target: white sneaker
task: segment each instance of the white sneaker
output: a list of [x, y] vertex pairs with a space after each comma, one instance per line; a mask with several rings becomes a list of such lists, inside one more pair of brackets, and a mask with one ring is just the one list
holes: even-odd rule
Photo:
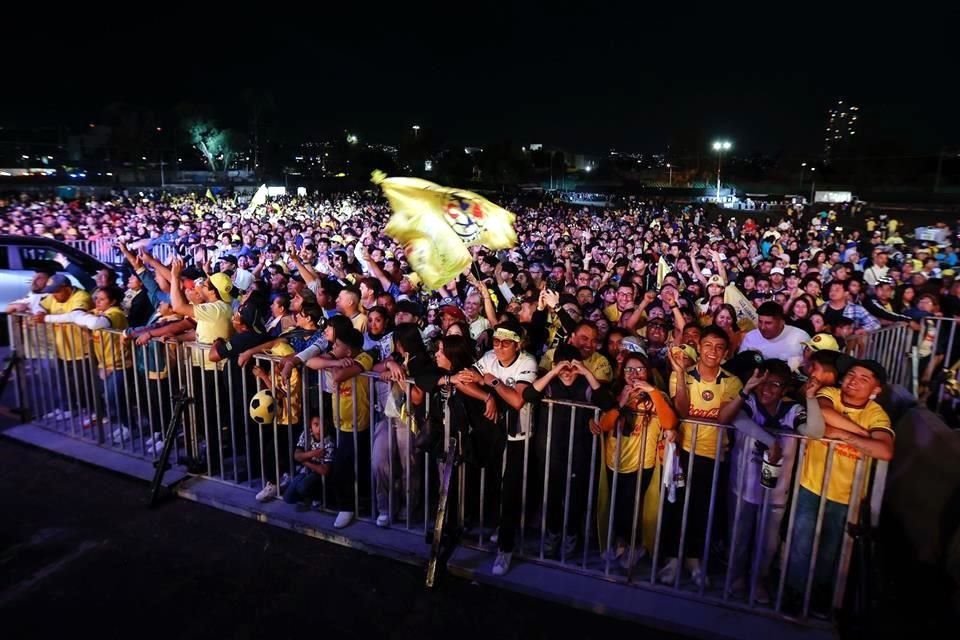
[[601, 554], [601, 559], [605, 561], [615, 561], [621, 558], [626, 551], [626, 547], [622, 544], [616, 544], [615, 546], [611, 546]]
[[544, 556], [552, 556], [556, 554], [560, 543], [560, 535], [558, 534], [547, 531], [544, 537]]
[[631, 553], [628, 549], [620, 558], [620, 564], [623, 569], [628, 571], [640, 560], [646, 556], [646, 550], [644, 547], [640, 546]]
[[146, 452], [153, 454], [159, 455], [163, 452], [164, 442], [161, 440], [151, 441], [145, 448]]
[[124, 442], [130, 439], [130, 429], [124, 425], [120, 425], [111, 432], [113, 442]]
[[512, 558], [512, 552], [498, 552], [493, 564], [492, 570], [492, 574], [496, 576], [503, 576], [508, 572]]
[[566, 557], [570, 557], [575, 553], [578, 543], [578, 539], [577, 535], [574, 534], [570, 535], [564, 536], [563, 543], [563, 551]]
[[710, 580], [701, 569], [697, 569], [691, 572], [691, 578], [695, 585], [699, 588], [703, 587], [708, 589], [710, 586]]
[[498, 543], [498, 537], [499, 529], [495, 529], [493, 533], [489, 536], [489, 541], [494, 544]]
[[286, 488], [289, 484], [291, 480], [290, 474], [285, 472], [284, 472], [280, 479], [280, 492], [282, 493]]
[[672, 585], [675, 581], [677, 575], [678, 565], [678, 560], [675, 558], [671, 558], [667, 563], [658, 573], [657, 580], [662, 584]]
[[145, 443], [145, 447], [149, 449], [153, 445], [159, 441], [162, 445], [162, 432], [154, 432], [153, 436], [146, 439]]
[[383, 528], [387, 527], [390, 523], [390, 519], [388, 514], [384, 513], [377, 516], [376, 523], [377, 526]]
[[277, 497], [278, 495], [277, 487], [272, 482], [268, 481], [262, 489], [256, 495], [255, 499], [259, 502], [267, 502]]
[[349, 525], [352, 521], [354, 517], [354, 512], [344, 511], [340, 511], [335, 519], [334, 526], [336, 529], [340, 529], [344, 528]]

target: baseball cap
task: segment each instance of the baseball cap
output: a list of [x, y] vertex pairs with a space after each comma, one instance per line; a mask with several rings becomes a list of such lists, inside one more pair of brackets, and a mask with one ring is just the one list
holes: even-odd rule
[[467, 320], [465, 314], [462, 309], [454, 305], [447, 304], [440, 307], [441, 314], [445, 314], [450, 316], [456, 319], [465, 322]]
[[395, 311], [398, 313], [408, 313], [417, 317], [423, 317], [423, 310], [421, 305], [415, 301], [407, 299], [397, 302], [395, 306]]
[[801, 342], [803, 345], [815, 351], [827, 350], [840, 352], [839, 344], [836, 339], [830, 333], [817, 333], [809, 340]]
[[713, 274], [715, 275], [710, 276], [707, 282], [707, 286], [714, 285], [724, 287], [725, 285], [722, 277], [717, 274]]
[[620, 344], [620, 350], [646, 355], [646, 351], [643, 346], [639, 338], [635, 336], [628, 336], [623, 338]]
[[44, 294], [52, 294], [67, 286], [72, 286], [72, 283], [66, 275], [62, 274], [55, 274], [48, 279], [47, 286], [40, 292]]
[[771, 275], [776, 274], [784, 275], [784, 269], [780, 267], [775, 267], [771, 269], [770, 273]]
[[232, 292], [234, 285], [229, 276], [223, 273], [216, 273], [209, 277], [209, 284], [216, 289], [219, 294], [222, 301], [229, 303], [233, 300]]

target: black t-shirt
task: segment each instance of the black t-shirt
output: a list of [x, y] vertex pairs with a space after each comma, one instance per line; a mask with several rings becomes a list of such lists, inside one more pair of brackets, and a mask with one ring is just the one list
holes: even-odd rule
[[843, 313], [843, 309], [838, 310], [834, 309], [827, 303], [823, 312], [825, 322], [832, 327], [835, 327], [838, 321], [845, 317]]
[[247, 331], [236, 334], [226, 341], [219, 341], [212, 347], [222, 359], [234, 361], [238, 358], [241, 353], [249, 349], [272, 339], [268, 334]]

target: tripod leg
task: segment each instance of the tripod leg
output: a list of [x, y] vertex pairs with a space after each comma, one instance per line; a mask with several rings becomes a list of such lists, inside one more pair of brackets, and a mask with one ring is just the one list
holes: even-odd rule
[[442, 468], [437, 510], [430, 555], [427, 567], [426, 586], [431, 589], [435, 583], [441, 552], [441, 545], [447, 513], [448, 496], [452, 473], [455, 466], [456, 447], [455, 440], [451, 439]]
[[175, 440], [177, 428], [182, 416], [187, 400], [185, 392], [181, 392], [177, 399], [174, 409], [164, 434], [163, 448], [159, 459], [155, 461], [155, 472], [151, 487], [149, 507], [155, 507], [158, 501], [163, 477], [169, 465], [169, 459]]

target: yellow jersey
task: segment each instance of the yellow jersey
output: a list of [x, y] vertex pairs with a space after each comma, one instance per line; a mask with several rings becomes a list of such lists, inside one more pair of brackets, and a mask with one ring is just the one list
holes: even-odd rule
[[[826, 499], [843, 504], [849, 504], [852, 493], [855, 470], [858, 460], [864, 457], [863, 453], [850, 445], [839, 443], [835, 445]], [[841, 389], [834, 387], [820, 389], [816, 397], [828, 399], [833, 405], [834, 409], [868, 431], [881, 430], [894, 434], [889, 417], [878, 403], [870, 400], [864, 408], [855, 408], [844, 405], [841, 400]], [[822, 495], [823, 478], [825, 471], [829, 443], [819, 440], [810, 440], [807, 446], [800, 478], [801, 486], [818, 495]], [[864, 482], [864, 495], [868, 485]]]
[[[623, 473], [636, 472], [642, 464], [642, 469], [653, 469], [656, 463], [662, 428], [673, 429], [677, 422], [676, 414], [664, 395], [658, 390], [649, 395], [653, 405], [646, 408], [632, 406], [619, 411], [615, 409], [604, 413], [601, 417], [600, 428], [606, 433], [605, 442], [605, 461], [608, 468]], [[624, 418], [625, 432], [620, 436], [619, 453], [615, 428], [621, 416]]]
[[[369, 395], [370, 379], [364, 376], [359, 375], [339, 383], [339, 429], [344, 432], [352, 433], [354, 429], [354, 406], [356, 406], [357, 432], [366, 431], [369, 427], [370, 414], [369, 409]], [[371, 371], [374, 363], [371, 356], [367, 352], [362, 352], [353, 359], [362, 367], [363, 372]]]
[[[108, 372], [126, 369], [132, 365], [130, 349], [125, 349], [122, 344], [122, 334], [104, 330], [94, 330], [92, 334], [93, 348], [100, 368]], [[111, 331], [122, 331], [128, 327], [128, 319], [121, 308], [114, 306], [99, 315], [108, 319]]]
[[[736, 398], [742, 388], [741, 380], [721, 368], [714, 382], [702, 381], [698, 368], [695, 366], [685, 373], [689, 402], [689, 421], [703, 420], [718, 421], [720, 408]], [[683, 425], [681, 447], [685, 450], [704, 457], [716, 458], [718, 430], [723, 431], [721, 447], [725, 450], [729, 442], [726, 429], [702, 424], [697, 429], [694, 424]], [[672, 372], [669, 381], [669, 391], [672, 398], [676, 397], [677, 383], [676, 372]], [[693, 447], [693, 437], [695, 429], [697, 434], [695, 451]]]
[[[594, 352], [590, 357], [583, 361], [584, 367], [593, 374], [598, 381], [603, 382], [610, 382], [613, 378], [613, 373], [611, 365], [608, 359], [598, 352]], [[542, 357], [539, 364], [539, 368], [549, 371], [554, 365], [554, 357], [556, 349], [554, 348], [546, 351]]]
[[[225, 340], [229, 339], [232, 333], [232, 327], [231, 320], [233, 312], [232, 307], [224, 301], [219, 301], [197, 304], [193, 306], [196, 323], [196, 342], [211, 346], [216, 339], [221, 338]], [[201, 366], [205, 369], [210, 370], [218, 369], [217, 364], [209, 360], [209, 348], [195, 348], [193, 352], [193, 366]]]
[[[285, 380], [282, 375], [282, 367], [276, 362], [273, 366], [272, 383], [275, 397], [279, 397], [277, 390], [283, 391], [284, 400], [278, 400], [278, 407], [276, 415], [276, 423], [283, 425], [296, 425], [301, 421], [302, 403], [302, 389], [299, 368], [295, 367], [291, 370], [289, 381]], [[293, 355], [297, 352], [286, 342], [280, 341], [267, 351], [268, 355], [279, 357]], [[269, 372], [270, 363], [264, 362], [260, 365]]]
[[[58, 358], [67, 361], [74, 361], [84, 359], [89, 353], [88, 340], [81, 328], [73, 323], [52, 323], [55, 351]], [[66, 314], [76, 310], [89, 311], [93, 306], [91, 296], [85, 290], [75, 289], [67, 301], [62, 303], [56, 301], [52, 295], [47, 296], [41, 300], [40, 305], [49, 315], [57, 315]]]

